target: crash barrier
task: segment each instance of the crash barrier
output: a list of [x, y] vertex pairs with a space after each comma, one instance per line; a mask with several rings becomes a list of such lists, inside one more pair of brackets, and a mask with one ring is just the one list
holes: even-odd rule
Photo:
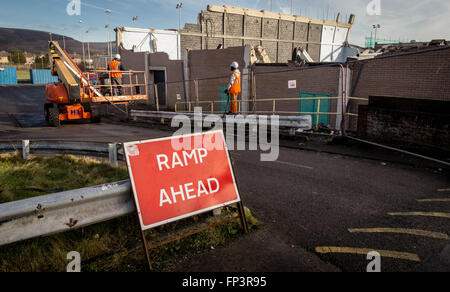
[[67, 231], [120, 217], [135, 212], [135, 208], [132, 195], [130, 182], [127, 180], [102, 185], [52, 194], [6, 203], [0, 205], [0, 246], [37, 237], [49, 235]]
[[[258, 114], [281, 115], [312, 115], [314, 127], [317, 129], [320, 123], [320, 116], [324, 115], [328, 116], [332, 115], [339, 116], [353, 116], [357, 118], [358, 114], [346, 111], [346, 105], [343, 111], [339, 112], [329, 112], [329, 102], [332, 100], [340, 101], [347, 105], [349, 100], [362, 101], [368, 101], [368, 98], [348, 97], [336, 97], [320, 96], [318, 97], [283, 98], [272, 98], [248, 100], [237, 100], [238, 109], [238, 113], [245, 114]], [[205, 110], [212, 114], [217, 113], [223, 113], [223, 110], [217, 110], [231, 102], [228, 100], [210, 100], [208, 101], [201, 101], [179, 102], [175, 103], [175, 112], [192, 112], [196, 106], [201, 106], [203, 110]], [[278, 110], [278, 106], [284, 102], [296, 102], [301, 103], [310, 102], [310, 104], [300, 105], [297, 107], [300, 109], [308, 109], [314, 111], [288, 111]], [[263, 111], [254, 109], [246, 111], [242, 111], [242, 104], [244, 103], [253, 104], [253, 108], [256, 108], [256, 104], [261, 103], [270, 104], [271, 110], [267, 110]], [[324, 102], [328, 102], [325, 107]]]
[[[162, 124], [167, 120], [171, 120], [175, 117], [185, 116], [195, 122], [194, 118], [197, 114], [196, 113], [182, 112], [144, 111], [140, 110], [130, 110], [130, 118], [136, 120], [140, 118], [151, 119], [155, 119], [160, 120]], [[272, 121], [269, 116], [266, 120], [261, 117], [268, 117], [264, 115], [248, 115], [236, 116], [231, 121], [226, 119], [224, 115], [216, 114], [200, 114], [199, 116], [202, 120], [206, 117], [214, 117], [210, 120], [214, 120], [214, 118], [221, 119], [226, 123], [255, 125], [272, 126]], [[304, 116], [279, 116], [279, 122], [278, 126], [298, 130], [310, 130], [312, 127], [312, 120], [310, 115], [306, 115]]]
[[20, 141], [0, 141], [0, 153], [11, 153], [17, 151], [21, 151], [23, 159], [28, 159], [30, 154], [72, 154], [99, 157], [108, 157], [110, 165], [114, 167], [118, 167], [118, 160], [123, 160], [123, 150], [120, 143], [87, 142], [67, 141], [45, 141], [41, 140], [37, 141], [24, 140]]
[[[130, 181], [126, 180], [101, 185], [40, 196], [27, 199], [0, 204], [0, 246], [33, 238], [46, 236], [76, 229], [128, 215], [136, 212]], [[55, 141], [34, 141], [25, 140], [17, 141], [0, 142], [0, 153], [9, 153], [21, 150], [25, 160], [31, 153], [54, 154], [68, 153], [95, 156], [109, 156], [109, 161], [113, 166], [117, 166], [117, 161], [124, 159], [122, 144], [117, 143]], [[180, 230], [178, 237], [182, 238], [194, 232], [198, 232], [214, 227], [214, 224], [203, 224], [195, 225], [188, 230]], [[167, 234], [161, 234], [160, 241], [155, 243], [150, 247], [155, 248], [168, 240]], [[221, 222], [227, 222], [238, 217], [226, 218]], [[216, 214], [220, 218], [220, 213]]]

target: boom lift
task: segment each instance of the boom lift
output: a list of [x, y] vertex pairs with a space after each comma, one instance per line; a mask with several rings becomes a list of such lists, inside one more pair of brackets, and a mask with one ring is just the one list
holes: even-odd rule
[[[56, 127], [61, 126], [61, 121], [78, 120], [89, 120], [92, 122], [100, 122], [100, 114], [98, 105], [102, 103], [120, 104], [127, 103], [138, 100], [147, 100], [147, 94], [140, 94], [141, 91], [147, 93], [147, 88], [145, 82], [139, 85], [139, 80], [145, 80], [144, 76], [144, 72], [134, 71], [127, 71], [121, 72], [125, 75], [129, 75], [129, 79], [121, 86], [130, 94], [119, 96], [111, 96], [113, 85], [97, 84], [93, 80], [100, 80], [101, 78], [111, 78], [109, 72], [105, 70], [86, 72], [82, 72], [67, 52], [62, 49], [56, 41], [49, 41], [50, 59], [52, 70], [52, 75], [58, 76], [59, 82], [46, 84], [46, 98], [48, 102], [44, 105], [45, 117], [49, 124]], [[143, 76], [138, 77], [139, 73]]]

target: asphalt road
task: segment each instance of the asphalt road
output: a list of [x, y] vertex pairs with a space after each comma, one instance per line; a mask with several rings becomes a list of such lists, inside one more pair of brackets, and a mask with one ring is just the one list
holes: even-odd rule
[[[353, 148], [347, 148], [345, 154], [336, 146], [336, 154], [285, 148], [281, 147], [278, 162], [261, 162], [259, 151], [233, 151], [232, 155], [243, 202], [263, 224], [260, 229], [241, 238], [227, 247], [216, 248], [202, 254], [190, 257], [176, 267], [176, 271], [352, 271], [365, 272], [369, 263], [367, 251], [378, 251], [381, 255], [381, 271], [450, 271], [450, 180], [447, 172], [432, 168], [385, 161], [396, 161], [398, 154], [384, 151], [383, 161], [376, 160], [370, 150], [365, 154], [372, 159], [357, 158], [347, 155]], [[43, 115], [43, 87], [0, 87], [0, 140], [39, 139], [107, 141], [112, 142], [126, 141], [171, 135], [166, 131], [153, 128], [105, 122], [98, 124], [69, 124], [57, 129], [38, 124]], [[358, 149], [358, 156], [364, 156], [364, 150]]]

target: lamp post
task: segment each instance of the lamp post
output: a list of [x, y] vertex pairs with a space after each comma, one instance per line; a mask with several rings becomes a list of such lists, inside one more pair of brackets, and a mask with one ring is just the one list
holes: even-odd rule
[[86, 30], [87, 39], [88, 53], [88, 67], [90, 67], [91, 63], [90, 47], [89, 37], [88, 36], [89, 30]]
[[176, 9], [180, 10], [179, 11], [179, 30], [181, 30], [181, 10], [183, 6], [183, 3], [181, 2], [177, 4]]
[[61, 29], [63, 33], [62, 32], [63, 39], [63, 43], [64, 51], [66, 51], [66, 47], [65, 36], [65, 28], [64, 27], [62, 28]]
[[110, 9], [106, 9], [105, 12], [107, 14], [108, 22], [106, 26], [105, 27], [107, 30], [107, 34], [108, 50], [108, 56], [111, 61], [112, 52], [112, 48], [110, 42], [109, 32], [110, 22], [110, 17], [111, 11]]
[[133, 16], [132, 20], [135, 27], [136, 27], [136, 21], [138, 20], [138, 16]]
[[373, 25], [373, 29], [375, 29], [375, 34], [374, 45], [374, 49], [377, 41], [377, 30], [382, 27], [381, 26], [380, 24], [375, 24], [377, 25]]
[[85, 56], [84, 38], [83, 28], [82, 27], [83, 21], [81, 20], [79, 20], [80, 27], [82, 40], [82, 49], [83, 61], [84, 67], [86, 67]]

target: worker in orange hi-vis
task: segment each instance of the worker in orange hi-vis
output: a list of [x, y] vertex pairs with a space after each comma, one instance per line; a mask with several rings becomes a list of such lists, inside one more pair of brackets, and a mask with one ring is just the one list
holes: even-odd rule
[[111, 80], [111, 84], [113, 87], [113, 92], [110, 93], [114, 96], [118, 96], [122, 95], [122, 75], [121, 71], [125, 71], [121, 63], [121, 58], [120, 54], [116, 54], [113, 60], [109, 63], [108, 68], [110, 72]]
[[231, 69], [232, 73], [231, 72], [230, 82], [227, 89], [225, 93], [229, 95], [230, 100], [231, 99], [230, 111], [233, 115], [238, 113], [238, 104], [237, 99], [238, 95], [241, 91], [241, 74], [239, 70], [239, 66], [237, 62], [233, 62], [231, 65]]

